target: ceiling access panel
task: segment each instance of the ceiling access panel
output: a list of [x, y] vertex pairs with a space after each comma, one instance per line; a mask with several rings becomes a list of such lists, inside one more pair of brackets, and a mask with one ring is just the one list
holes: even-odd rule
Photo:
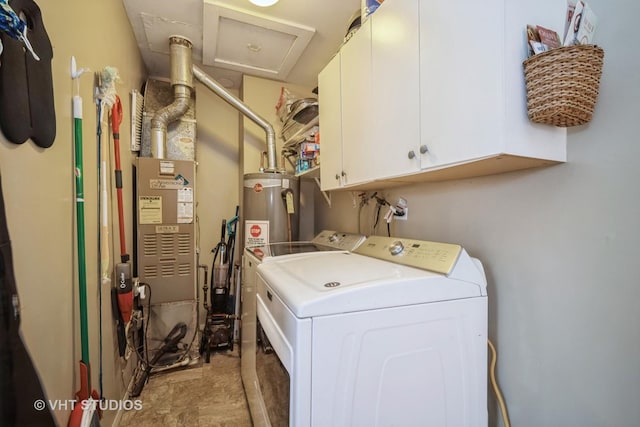
[[283, 81], [297, 62], [309, 43], [315, 32], [314, 28], [273, 18], [213, 1], [205, 0], [203, 12], [202, 64], [228, 69], [257, 76]]

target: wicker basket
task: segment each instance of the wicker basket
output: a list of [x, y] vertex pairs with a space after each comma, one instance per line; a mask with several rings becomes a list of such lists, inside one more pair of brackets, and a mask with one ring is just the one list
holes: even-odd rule
[[603, 49], [594, 45], [578, 45], [558, 48], [533, 56], [523, 62], [527, 94], [528, 117], [532, 122], [548, 124], [563, 127], [575, 126], [585, 124], [591, 120], [595, 105], [599, 92], [599, 83], [602, 72], [604, 53]]

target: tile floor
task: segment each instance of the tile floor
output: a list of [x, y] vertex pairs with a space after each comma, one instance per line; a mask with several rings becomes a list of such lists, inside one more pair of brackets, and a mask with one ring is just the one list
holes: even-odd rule
[[142, 401], [142, 410], [125, 412], [120, 423], [120, 427], [153, 427], [178, 426], [217, 427], [248, 427], [252, 426], [240, 375], [240, 359], [237, 351], [225, 351], [212, 354], [209, 364], [203, 363], [202, 358], [200, 364], [180, 370], [170, 371], [152, 376], [139, 397]]

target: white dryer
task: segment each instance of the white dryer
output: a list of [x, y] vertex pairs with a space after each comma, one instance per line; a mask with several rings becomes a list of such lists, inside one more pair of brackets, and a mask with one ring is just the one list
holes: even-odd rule
[[275, 352], [257, 355], [257, 373], [260, 392], [269, 423], [275, 426], [315, 427], [336, 426], [487, 426], [487, 305], [486, 278], [481, 264], [458, 245], [372, 236], [353, 252], [334, 252], [297, 259], [287, 258], [259, 265], [257, 269], [257, 314]]
[[269, 425], [256, 373], [257, 332], [258, 326], [256, 308], [256, 272], [259, 265], [282, 259], [300, 259], [313, 255], [320, 256], [333, 251], [345, 252], [352, 251], [366, 240], [364, 235], [327, 230], [323, 230], [310, 241], [288, 242], [281, 242], [245, 248], [243, 258], [241, 300], [242, 313], [241, 346], [241, 375], [254, 426], [260, 426]]

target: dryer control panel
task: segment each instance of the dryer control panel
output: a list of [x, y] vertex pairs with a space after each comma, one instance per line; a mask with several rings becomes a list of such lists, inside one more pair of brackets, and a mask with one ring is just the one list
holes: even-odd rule
[[312, 239], [313, 243], [332, 247], [338, 249], [352, 251], [358, 247], [364, 242], [366, 238], [364, 235], [340, 232], [329, 230], [324, 230]]
[[408, 266], [431, 271], [447, 275], [451, 273], [462, 251], [462, 246], [455, 244], [443, 243], [411, 239], [377, 236], [371, 236], [353, 252], [360, 254]]

